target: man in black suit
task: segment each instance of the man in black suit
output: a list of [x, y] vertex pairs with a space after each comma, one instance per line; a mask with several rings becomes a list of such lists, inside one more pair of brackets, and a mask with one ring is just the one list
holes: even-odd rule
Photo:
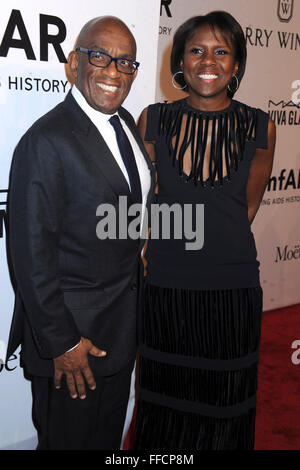
[[[142, 240], [128, 237], [99, 239], [96, 234], [96, 227], [99, 220], [97, 209], [102, 204], [111, 204], [116, 210], [117, 218], [128, 214], [119, 214], [119, 197], [126, 196], [129, 204], [140, 202], [143, 211], [149, 205], [154, 183], [152, 167], [139, 136], [132, 116], [121, 106], [126, 97], [137, 74], [136, 45], [134, 38], [125, 24], [116, 17], [101, 17], [89, 21], [83, 28], [78, 37], [75, 50], [70, 53], [68, 62], [75, 84], [64, 101], [37, 121], [24, 135], [16, 148], [12, 164], [9, 203], [9, 243], [13, 272], [16, 282], [16, 301], [8, 348], [8, 358], [21, 342], [21, 362], [32, 381], [33, 401], [33, 419], [38, 431], [38, 449], [118, 449], [120, 445], [137, 345], [137, 325], [142, 274], [141, 252]], [[109, 120], [114, 114], [121, 128], [116, 129]]]

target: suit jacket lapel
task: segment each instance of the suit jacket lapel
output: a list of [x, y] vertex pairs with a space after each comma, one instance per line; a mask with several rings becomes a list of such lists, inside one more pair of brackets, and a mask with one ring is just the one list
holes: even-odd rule
[[[129, 186], [120, 168], [103, 138], [96, 127], [77, 103], [69, 91], [64, 102], [65, 108], [72, 113], [72, 131], [86, 153], [98, 167], [117, 196], [124, 195], [131, 197]], [[122, 106], [119, 110], [120, 117], [125, 120], [127, 125], [135, 138], [144, 157], [150, 172], [151, 178], [151, 186], [148, 195], [146, 206], [148, 211], [154, 194], [155, 180], [154, 171], [152, 163], [146, 151], [136, 126], [133, 119], [128, 118], [128, 113]]]
[[102, 173], [116, 195], [116, 196], [123, 195], [131, 196], [130, 190], [128, 184], [124, 175], [115, 159], [105, 141], [96, 127], [85, 113], [76, 102], [71, 93], [69, 93], [65, 100], [65, 105], [68, 110], [72, 112], [72, 132], [82, 147], [88, 158], [92, 160]]
[[130, 190], [128, 184], [124, 175], [115, 159], [105, 141], [95, 126], [91, 125], [87, 134], [74, 132], [77, 138], [83, 147], [89, 158], [93, 160], [105, 177], [107, 181], [114, 191], [117, 196], [124, 195], [131, 196]]

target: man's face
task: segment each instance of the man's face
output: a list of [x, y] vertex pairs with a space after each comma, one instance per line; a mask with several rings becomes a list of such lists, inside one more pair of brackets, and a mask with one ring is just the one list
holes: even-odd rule
[[[132, 84], [137, 74], [137, 70], [133, 75], [129, 75], [119, 72], [116, 68], [115, 62], [113, 62], [106, 68], [100, 68], [90, 64], [88, 58], [88, 54], [80, 52], [72, 52], [69, 57], [69, 64], [75, 79], [75, 84], [92, 108], [106, 114], [113, 114], [121, 105], [129, 93]], [[136, 58], [136, 48], [134, 39], [128, 30], [119, 22], [109, 20], [103, 21], [98, 22], [90, 28], [84, 36], [84, 38], [78, 45], [88, 49], [99, 50], [108, 54], [116, 58], [127, 58], [133, 60]]]

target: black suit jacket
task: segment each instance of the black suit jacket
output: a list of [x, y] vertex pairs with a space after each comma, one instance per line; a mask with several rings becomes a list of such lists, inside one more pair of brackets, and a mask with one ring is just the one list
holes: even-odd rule
[[[37, 121], [24, 135], [17, 146], [13, 158], [8, 206], [9, 232], [9, 248], [14, 276], [16, 280], [16, 300], [7, 353], [8, 358], [21, 342], [21, 359], [30, 375], [51, 376], [54, 371], [52, 358], [57, 357], [75, 345], [81, 336], [89, 338], [96, 346], [107, 351], [107, 358], [95, 358], [89, 355], [89, 361], [94, 372], [103, 375], [115, 373], [128, 365], [135, 358], [137, 343], [137, 319], [142, 265], [140, 255], [142, 241], [129, 239], [99, 240], [96, 235], [96, 226], [100, 219], [96, 215], [97, 206], [102, 203], [114, 204], [118, 216], [119, 195], [127, 196], [130, 204], [130, 193], [128, 185], [118, 165], [98, 130], [69, 93], [64, 101]], [[143, 145], [132, 117], [124, 108], [120, 108], [119, 114], [126, 121], [144, 156], [151, 174], [151, 186], [147, 203], [149, 208], [154, 186], [152, 165]]]

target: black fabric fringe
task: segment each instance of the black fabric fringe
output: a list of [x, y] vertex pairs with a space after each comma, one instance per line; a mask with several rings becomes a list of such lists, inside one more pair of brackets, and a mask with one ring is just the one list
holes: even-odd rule
[[184, 400], [198, 401], [202, 403], [223, 407], [226, 406], [231, 406], [244, 401], [256, 394], [257, 385], [257, 363], [245, 369], [234, 371], [227, 371], [203, 370], [160, 363], [140, 357], [140, 386], [145, 389], [158, 393], [169, 395]]
[[[141, 352], [139, 378], [141, 389], [149, 391], [164, 397], [163, 401], [168, 406], [140, 399], [138, 407], [135, 448], [152, 450], [169, 449], [253, 449], [254, 441], [255, 409], [255, 397], [257, 386], [257, 358], [255, 354], [259, 347], [262, 305], [261, 287], [214, 291], [201, 291], [164, 288], [146, 284], [145, 295], [145, 310], [143, 320], [143, 342], [148, 355]], [[206, 414], [185, 412], [173, 405], [172, 399], [180, 400], [184, 403], [191, 402], [213, 406], [213, 412], [210, 417]], [[235, 407], [235, 414], [225, 419], [218, 415], [218, 407], [231, 407]], [[203, 363], [210, 365], [197, 369], [189, 363], [189, 357], [211, 359]], [[241, 358], [245, 361], [246, 366], [235, 369], [231, 367], [226, 368], [226, 360], [231, 364]], [[151, 348], [157, 352], [158, 361], [151, 358]], [[245, 404], [248, 399], [252, 403], [245, 413]], [[236, 409], [244, 409], [236, 417]], [[182, 360], [178, 366], [178, 355], [181, 355]], [[173, 353], [174, 363], [169, 363]]]
[[215, 359], [233, 359], [245, 356], [257, 350], [259, 345], [262, 308], [262, 293], [260, 287], [219, 290], [196, 290], [164, 288], [146, 284], [145, 289], [145, 309], [143, 317], [143, 330], [142, 342], [152, 348], [162, 351], [177, 354]]
[[[216, 181], [222, 186], [224, 179], [230, 180], [232, 171], [236, 171], [243, 156], [246, 141], [252, 141], [256, 140], [257, 110], [237, 102], [233, 102], [228, 112], [207, 113], [190, 108], [185, 104], [185, 100], [181, 100], [174, 103], [161, 103], [159, 112], [158, 129], [158, 135], [165, 135], [167, 144], [173, 165], [178, 164], [179, 175], [183, 177], [183, 160], [187, 150], [190, 146], [191, 162], [191, 169], [190, 174], [186, 175], [186, 179], [191, 181], [196, 185], [200, 183], [204, 187], [208, 184], [213, 187]], [[203, 178], [203, 170], [204, 160], [209, 134], [211, 135], [209, 165], [209, 177], [206, 182]], [[184, 114], [186, 119], [183, 139], [179, 146]], [[226, 167], [224, 172], [223, 165], [223, 158]]]
[[161, 450], [167, 451], [176, 450], [180, 451], [189, 450], [193, 451], [198, 450], [249, 450], [254, 449], [255, 407], [242, 416], [228, 419], [222, 419], [207, 417], [190, 413], [185, 413], [144, 401], [140, 401], [138, 407], [136, 422], [136, 428], [134, 450], [152, 450], [156, 451]]

